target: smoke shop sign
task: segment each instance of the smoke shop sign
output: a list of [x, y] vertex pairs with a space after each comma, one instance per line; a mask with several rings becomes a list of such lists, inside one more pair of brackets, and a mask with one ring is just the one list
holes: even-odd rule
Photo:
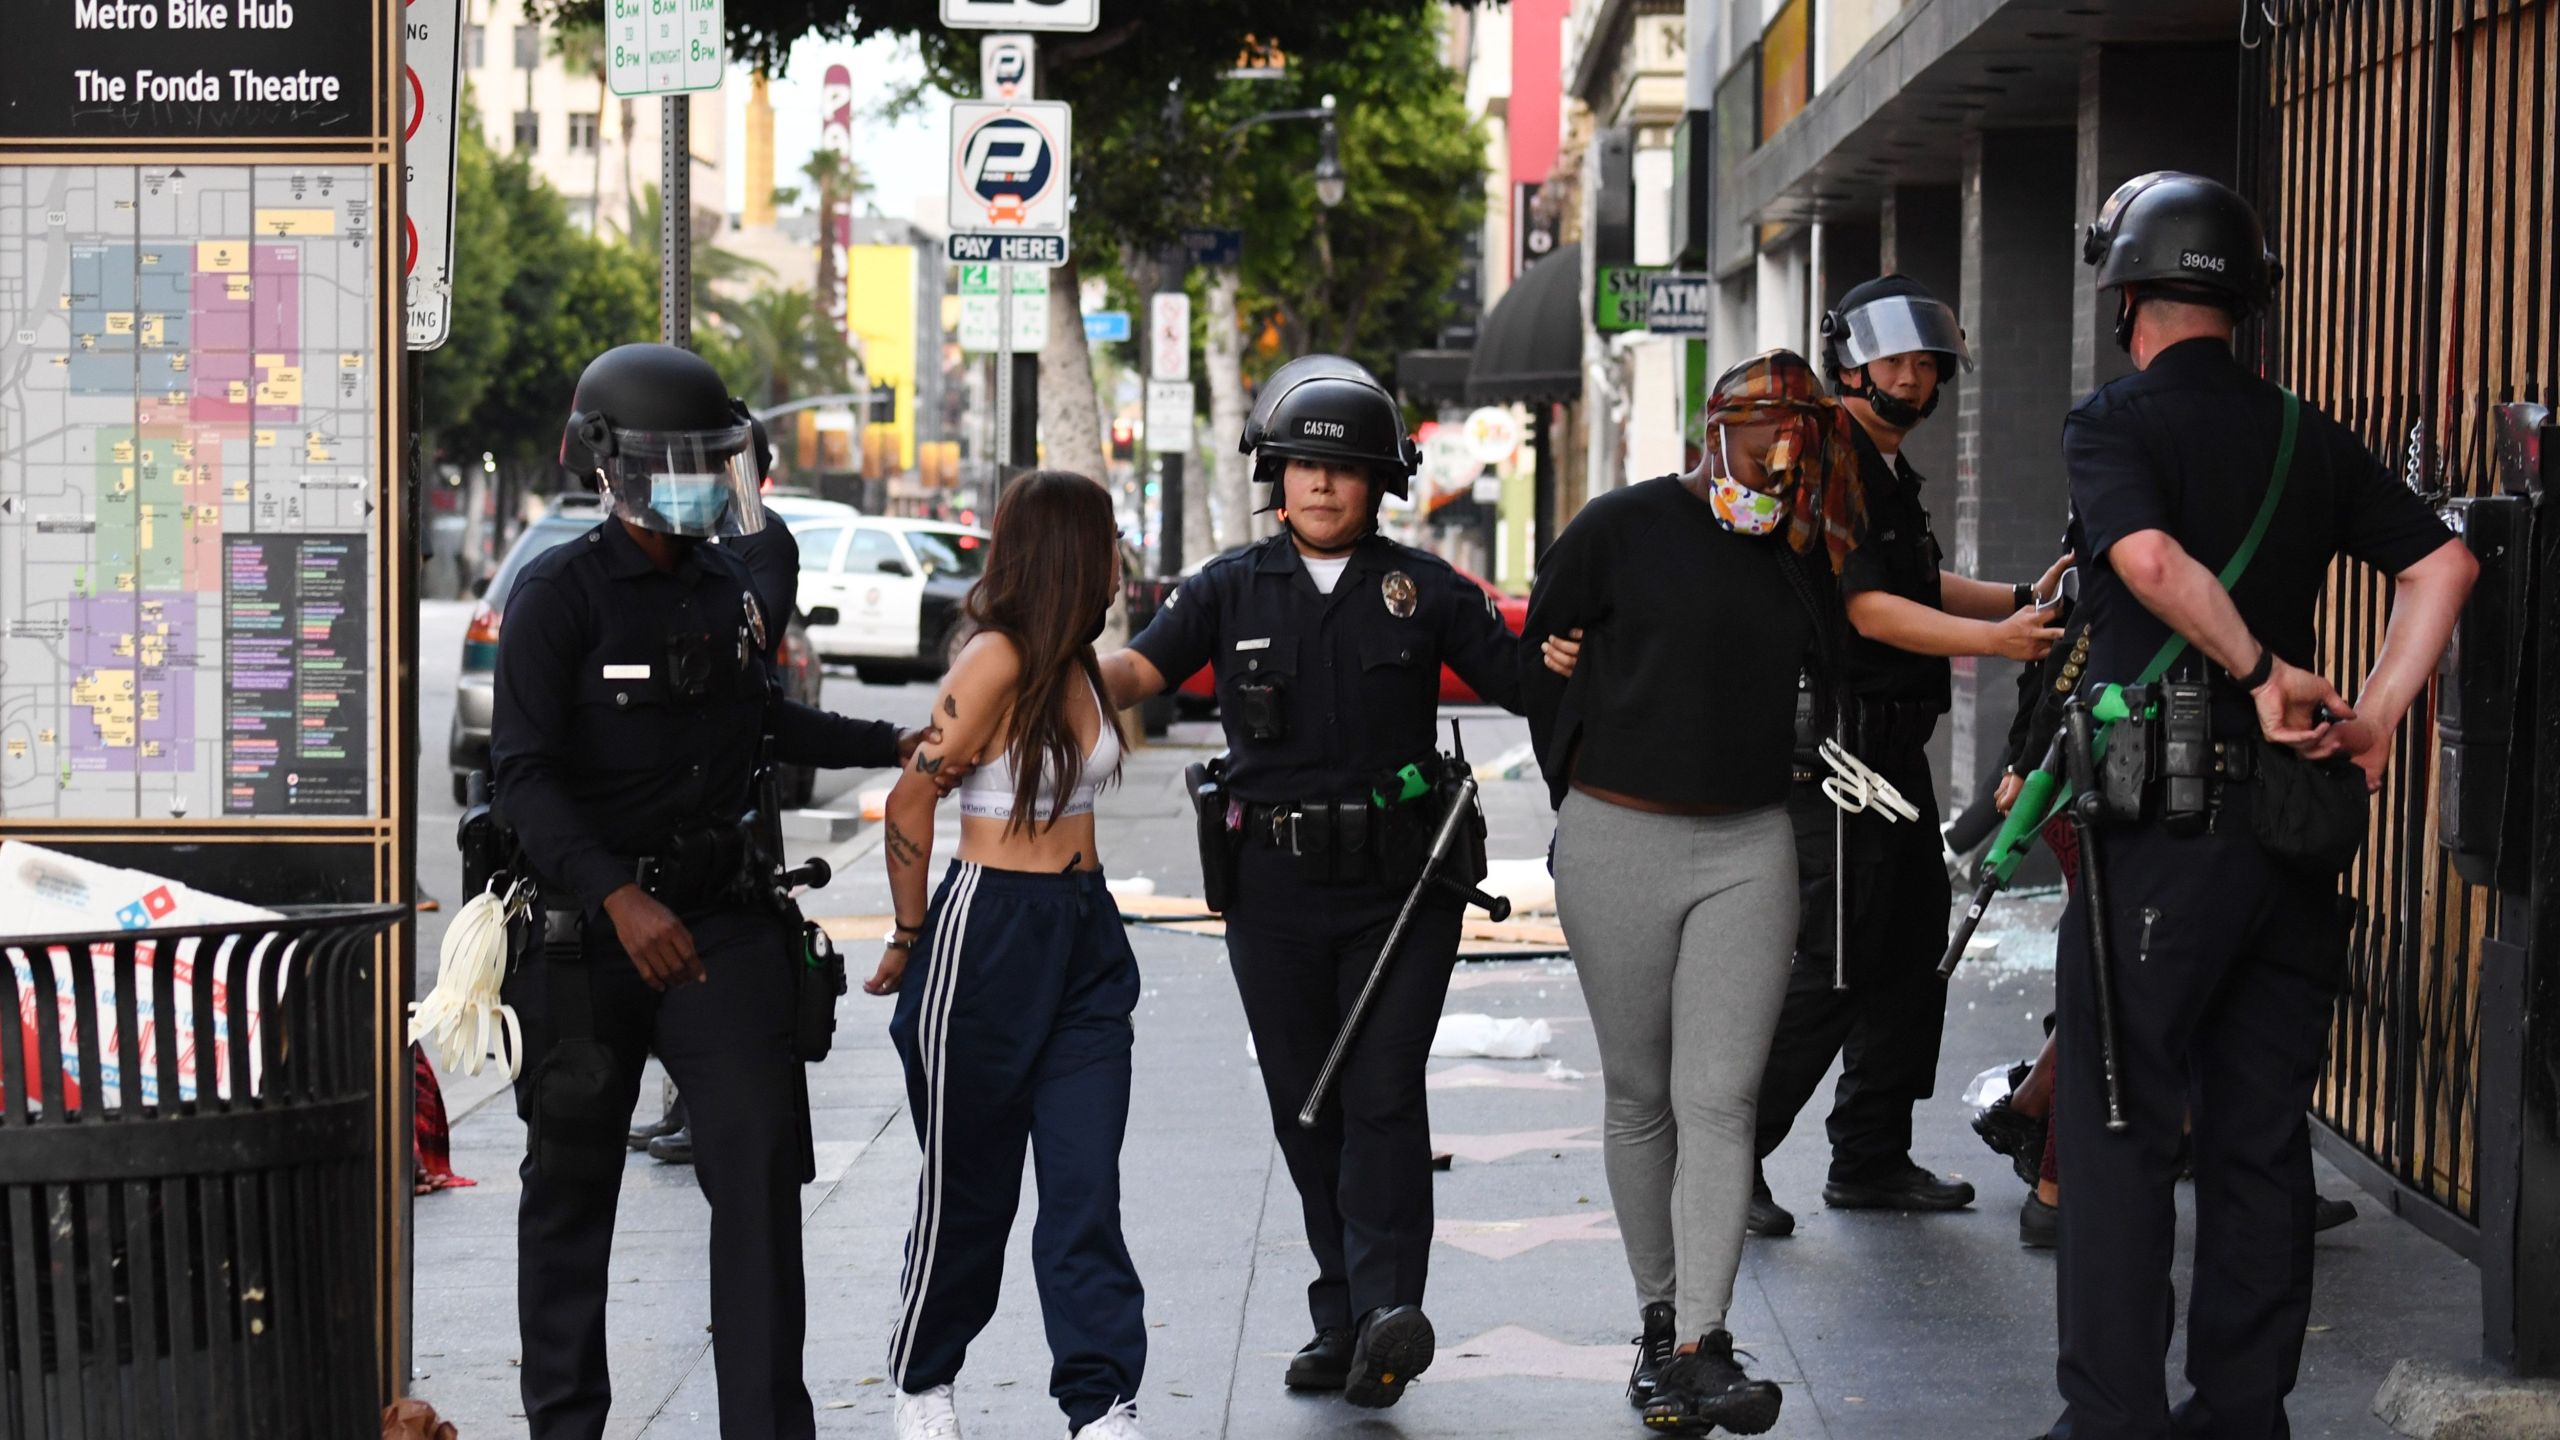
[[332, 0], [8, 0], [8, 42], [0, 47], [0, 139], [127, 140], [160, 137], [367, 139], [371, 131], [375, 48], [390, 44], [377, 8], [350, 12]]

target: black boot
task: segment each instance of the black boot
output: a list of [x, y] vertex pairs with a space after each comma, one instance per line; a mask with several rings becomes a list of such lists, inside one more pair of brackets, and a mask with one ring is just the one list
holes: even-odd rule
[[1641, 1410], [1655, 1395], [1659, 1375], [1677, 1353], [1675, 1305], [1666, 1301], [1645, 1305], [1642, 1309], [1641, 1333], [1635, 1340], [1638, 1352], [1626, 1392], [1630, 1405]]
[[2320, 1197], [2316, 1201], [2314, 1227], [2315, 1233], [2332, 1229], [2352, 1221], [2357, 1217], [2357, 1209], [2351, 1200]]
[[1776, 1202], [1764, 1176], [1755, 1171], [1754, 1185], [1746, 1220], [1746, 1232], [1751, 1235], [1774, 1238], [1790, 1235], [1795, 1227], [1795, 1216]]
[[1730, 1333], [1720, 1328], [1700, 1338], [1694, 1351], [1678, 1354], [1659, 1376], [1655, 1399], [1643, 1409], [1643, 1422], [1650, 1430], [1703, 1435], [1718, 1427], [1739, 1434], [1760, 1434], [1774, 1426], [1782, 1405], [1782, 1392], [1774, 1382], [1751, 1379], [1735, 1360]]
[[1832, 1209], [1887, 1209], [1909, 1211], [1943, 1211], [1964, 1208], [1975, 1199], [1974, 1187], [1963, 1181], [1945, 1181], [1915, 1163], [1873, 1181], [1844, 1181], [1835, 1178], [1825, 1185], [1824, 1203]]
[[2046, 1118], [2026, 1115], [2012, 1107], [2009, 1097], [2004, 1096], [1971, 1122], [1973, 1129], [1989, 1148], [2009, 1159], [2020, 1180], [2031, 1187], [2039, 1180], [2047, 1131]]
[[662, 1163], [688, 1166], [693, 1164], [693, 1147], [689, 1125], [653, 1139], [647, 1144], [646, 1151], [654, 1159]]
[[2023, 1247], [2037, 1249], [2054, 1249], [2058, 1246], [2059, 1226], [2059, 1211], [2057, 1206], [2045, 1204], [2037, 1194], [2030, 1193], [2022, 1204], [2018, 1220], [2019, 1241]]
[[1295, 1390], [1339, 1391], [1344, 1388], [1352, 1360], [1354, 1346], [1352, 1330], [1347, 1327], [1324, 1327], [1292, 1357], [1284, 1378], [1285, 1387]]
[[1427, 1369], [1433, 1358], [1436, 1338], [1432, 1326], [1418, 1306], [1402, 1305], [1373, 1310], [1362, 1319], [1344, 1387], [1345, 1400], [1361, 1408], [1386, 1408], [1395, 1404], [1413, 1378]]

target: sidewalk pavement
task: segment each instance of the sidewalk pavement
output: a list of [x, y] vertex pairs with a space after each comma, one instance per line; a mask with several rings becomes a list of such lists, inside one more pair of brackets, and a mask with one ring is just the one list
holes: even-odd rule
[[[1439, 1358], [1395, 1410], [1368, 1413], [1282, 1390], [1280, 1368], [1309, 1332], [1303, 1290], [1313, 1271], [1219, 941], [1138, 928], [1132, 937], [1145, 977], [1137, 1024], [1135, 1103], [1123, 1161], [1125, 1229], [1147, 1288], [1152, 1348], [1140, 1411], [1150, 1436], [1280, 1440], [1310, 1436], [1625, 1437], [1642, 1431], [1621, 1396], [1638, 1318], [1601, 1171], [1599, 1061], [1570, 962], [1468, 963], [1453, 981], [1449, 1010], [1546, 1019], [1555, 1031], [1552, 1061], [1434, 1060], [1431, 1084], [1435, 1136], [1457, 1160], [1437, 1182], [1439, 1229], [1428, 1309], [1440, 1336]], [[1977, 1071], [2033, 1052], [2050, 995], [2052, 902], [1996, 910], [1998, 954], [1972, 961], [1955, 981], [1937, 1094], [1918, 1115], [1920, 1163], [1974, 1180], [1983, 1195], [1973, 1211], [1930, 1217], [1824, 1211], [1817, 1201], [1827, 1157], [1816, 1110], [1769, 1164], [1774, 1190], [1801, 1218], [1793, 1238], [1748, 1243], [1730, 1328], [1786, 1393], [1780, 1440], [2022, 1440], [2054, 1417], [2052, 1257], [2015, 1243], [2020, 1185], [1969, 1131], [1958, 1093]], [[888, 1436], [891, 1398], [882, 1363], [918, 1158], [883, 1002], [856, 992], [844, 1000], [835, 1056], [811, 1073], [820, 1177], [805, 1193], [810, 1306], [806, 1369], [822, 1435]], [[416, 1360], [412, 1386], [473, 1440], [525, 1434], [517, 1393], [513, 1216], [524, 1131], [503, 1093], [457, 1119], [453, 1161], [480, 1185], [421, 1198], [417, 1210]], [[2469, 1360], [2477, 1353], [2478, 1281], [2472, 1267], [2360, 1196], [2361, 1219], [2320, 1238], [2318, 1296], [2291, 1418], [2301, 1438], [2390, 1435], [2369, 1405], [2394, 1359]], [[688, 1171], [634, 1156], [626, 1173], [613, 1269], [614, 1437], [693, 1440], [718, 1434], [707, 1328], [706, 1207]], [[957, 1394], [972, 1439], [1061, 1435], [1028, 1260], [1033, 1198], [1026, 1188], [997, 1317], [973, 1349]], [[1189, 895], [1198, 883], [1179, 771], [1215, 733], [1187, 724], [1166, 744], [1139, 750], [1101, 804], [1111, 873]], [[1533, 777], [1486, 786], [1496, 857], [1540, 854], [1549, 832], [1543, 785]], [[884, 914], [885, 884], [869, 835], [839, 850], [839, 875], [810, 913]], [[1521, 736], [1517, 720], [1469, 721], [1469, 752], [1482, 760]], [[2356, 1193], [2323, 1162], [2323, 1194]], [[949, 825], [937, 839], [937, 867], [957, 838]]]

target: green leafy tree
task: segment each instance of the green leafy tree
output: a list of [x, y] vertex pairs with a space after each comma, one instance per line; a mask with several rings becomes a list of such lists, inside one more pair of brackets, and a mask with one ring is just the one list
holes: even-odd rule
[[440, 437], [467, 425], [494, 381], [514, 337], [514, 318], [505, 306], [505, 293], [515, 277], [516, 253], [508, 238], [508, 214], [494, 183], [494, 158], [467, 106], [457, 126], [454, 232], [456, 237], [449, 338], [425, 357], [418, 408], [423, 454], [437, 456]]

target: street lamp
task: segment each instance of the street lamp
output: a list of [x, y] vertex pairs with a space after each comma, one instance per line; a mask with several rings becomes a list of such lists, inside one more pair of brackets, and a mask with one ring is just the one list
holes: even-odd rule
[[1329, 117], [1323, 125], [1319, 158], [1314, 171], [1316, 196], [1326, 209], [1337, 207], [1345, 197], [1348, 183], [1338, 160], [1338, 135], [1335, 123]]
[[1327, 93], [1318, 107], [1262, 112], [1231, 125], [1221, 136], [1222, 143], [1234, 145], [1245, 131], [1258, 126], [1280, 122], [1309, 120], [1322, 121], [1320, 154], [1313, 175], [1318, 201], [1327, 209], [1337, 207], [1347, 194], [1347, 178], [1339, 162], [1335, 98]]

